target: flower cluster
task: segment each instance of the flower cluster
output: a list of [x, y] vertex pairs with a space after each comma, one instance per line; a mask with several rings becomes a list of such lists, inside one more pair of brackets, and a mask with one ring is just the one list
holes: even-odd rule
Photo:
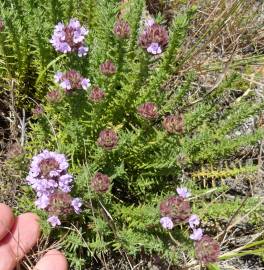
[[88, 48], [84, 43], [85, 37], [87, 36], [88, 32], [88, 31], [85, 27], [81, 26], [80, 22], [79, 21], [75, 19], [71, 19], [69, 23], [66, 25], [62, 23], [61, 22], [56, 25], [55, 28], [54, 32], [50, 41], [56, 51], [60, 52], [65, 53], [77, 52], [79, 57], [81, 57], [87, 55], [88, 49]]
[[[71, 184], [73, 180], [72, 175], [68, 174], [67, 171], [69, 165], [64, 155], [46, 150], [43, 151], [43, 152], [33, 157], [30, 168], [29, 174], [26, 179], [29, 185], [36, 191], [37, 199], [35, 203], [38, 208], [43, 209], [47, 209], [54, 216], [59, 213], [57, 209], [57, 213], [53, 208], [54, 202], [56, 202], [62, 200], [62, 201], [70, 198], [69, 192], [71, 191]], [[70, 201], [74, 203], [74, 199]], [[65, 214], [65, 211], [60, 211]], [[53, 226], [56, 223], [52, 223]], [[75, 206], [74, 209], [76, 212]], [[65, 205], [67, 205], [65, 201]]]
[[70, 70], [63, 73], [64, 72], [57, 72], [54, 77], [56, 83], [57, 83], [67, 92], [78, 89], [82, 89], [86, 90], [91, 84], [90, 85], [90, 80], [87, 78], [82, 77], [80, 73], [75, 70]]
[[163, 217], [160, 219], [160, 223], [164, 229], [173, 229], [175, 223], [188, 222], [189, 228], [193, 231], [189, 238], [195, 241], [195, 251], [197, 259], [202, 263], [206, 264], [216, 262], [218, 258], [220, 251], [220, 247], [217, 241], [216, 241], [207, 235], [203, 235], [203, 230], [199, 227], [200, 223], [199, 217], [195, 214], [191, 214], [191, 209], [188, 201], [184, 200], [191, 195], [186, 187], [176, 189], [178, 196], [173, 196], [164, 201], [160, 205], [160, 212]]
[[161, 54], [166, 46], [167, 46], [168, 40], [169, 39], [167, 30], [163, 26], [156, 24], [154, 20], [150, 19], [146, 21], [145, 28], [139, 38], [139, 43], [142, 48], [146, 49], [148, 53], [150, 53], [154, 55], [159, 54]]
[[42, 105], [36, 105], [32, 110], [32, 114], [34, 118], [37, 118], [42, 116], [44, 112], [44, 109]]

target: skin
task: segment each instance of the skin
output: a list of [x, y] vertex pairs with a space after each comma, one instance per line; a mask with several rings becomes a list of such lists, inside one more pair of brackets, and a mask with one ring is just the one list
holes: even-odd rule
[[[26, 213], [21, 215], [15, 218], [10, 207], [0, 203], [0, 270], [14, 270], [17, 264], [31, 249], [37, 242], [39, 238], [40, 234], [40, 227], [38, 222], [38, 218], [35, 214], [31, 213]], [[68, 270], [68, 265], [65, 256], [57, 250], [51, 250], [44, 255], [33, 269], [34, 270]]]

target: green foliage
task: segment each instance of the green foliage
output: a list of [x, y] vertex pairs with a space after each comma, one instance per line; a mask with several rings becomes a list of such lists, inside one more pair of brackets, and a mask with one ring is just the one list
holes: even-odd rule
[[[240, 91], [246, 91], [243, 79], [239, 73], [231, 72], [209, 95], [197, 94], [192, 84], [198, 79], [195, 70], [185, 73], [177, 85], [172, 85], [168, 92], [163, 85], [182, 69], [179, 57], [185, 58], [181, 54], [196, 8], [191, 6], [177, 12], [169, 28], [169, 43], [164, 53], [157, 57], [152, 57], [138, 46], [138, 36], [143, 30], [142, 21], [145, 8], [143, 0], [131, 0], [120, 9], [118, 1], [110, 0], [90, 1], [50, 0], [40, 1], [28, 0], [9, 0], [1, 3], [1, 15], [6, 25], [5, 31], [0, 33], [2, 58], [0, 67], [1, 81], [5, 90], [10, 91], [8, 82], [14, 79], [17, 101], [20, 106], [29, 107], [28, 95], [39, 101], [44, 107], [44, 114], [39, 119], [30, 121], [30, 130], [28, 134], [27, 155], [28, 160], [45, 148], [63, 153], [68, 156], [71, 167], [71, 172], [75, 177], [74, 192], [76, 196], [83, 198], [85, 209], [80, 216], [65, 221], [68, 232], [62, 230], [52, 234], [53, 238], [65, 237], [62, 244], [74, 269], [84, 269], [86, 263], [91, 262], [93, 256], [102, 254], [109, 250], [121, 250], [136, 256], [142, 252], [158, 254], [172, 263], [179, 263], [183, 251], [188, 257], [193, 257], [193, 244], [189, 239], [188, 230], [177, 227], [171, 235], [160, 227], [158, 205], [162, 199], [176, 192], [175, 188], [181, 184], [182, 172], [191, 172], [200, 168], [205, 164], [213, 164], [225, 158], [231, 157], [243, 147], [256, 144], [263, 136], [263, 128], [258, 128], [248, 134], [234, 135], [236, 130], [251, 117], [259, 114], [263, 108], [263, 102], [258, 102], [253, 95], [231, 100], [227, 105], [224, 101], [227, 95], [235, 94], [239, 81], [243, 86]], [[90, 49], [88, 57], [82, 59], [72, 55], [62, 56], [55, 52], [49, 42], [55, 24], [61, 21], [66, 22], [73, 17], [77, 18], [90, 29], [87, 41]], [[94, 104], [89, 99], [90, 89], [86, 91], [78, 90], [69, 95], [64, 93], [61, 102], [54, 104], [46, 102], [45, 96], [49, 89], [54, 89], [55, 85], [53, 81], [54, 71], [76, 68], [84, 77], [89, 77], [93, 85], [99, 85], [107, 94], [103, 102]], [[184, 132], [170, 135], [162, 128], [162, 116], [181, 112], [184, 116]], [[92, 177], [98, 170], [110, 176], [112, 182], [111, 192], [98, 196], [91, 190], [90, 183]], [[97, 139], [100, 131], [105, 128], [113, 128], [118, 134], [119, 140], [116, 148], [111, 151], [106, 151], [97, 146]], [[205, 214], [201, 209], [201, 216], [208, 217], [229, 216], [238, 206], [240, 201], [213, 204]], [[153, 122], [144, 120], [137, 114], [137, 106], [147, 101], [156, 102], [159, 107], [160, 117]], [[131, 25], [131, 34], [129, 40], [118, 40], [113, 33], [113, 27], [117, 18], [122, 15]], [[111, 59], [117, 65], [117, 73], [112, 77], [104, 77], [99, 70], [99, 65], [107, 59]], [[25, 195], [21, 200], [21, 208], [27, 210], [34, 209], [32, 192], [25, 188]], [[193, 193], [199, 193], [198, 187], [190, 182], [189, 186], [194, 186]], [[245, 207], [249, 207], [256, 201], [250, 201]], [[202, 208], [207, 202], [198, 202]], [[45, 213], [38, 212], [44, 220]], [[181, 244], [177, 247], [172, 239]], [[198, 208], [194, 201], [194, 209]], [[210, 269], [218, 269], [212, 265]]]

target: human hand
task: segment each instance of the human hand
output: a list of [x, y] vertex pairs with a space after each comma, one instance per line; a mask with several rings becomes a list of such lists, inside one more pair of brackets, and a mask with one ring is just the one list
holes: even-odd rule
[[[14, 218], [12, 211], [9, 207], [4, 204], [0, 203], [0, 270], [13, 270], [17, 264], [30, 250], [37, 242], [40, 235], [40, 227], [38, 221], [38, 217], [34, 214], [30, 213], [26, 213]], [[55, 249], [48, 252], [44, 255], [33, 269], [34, 270], [67, 270], [68, 268], [66, 259], [62, 253]]]

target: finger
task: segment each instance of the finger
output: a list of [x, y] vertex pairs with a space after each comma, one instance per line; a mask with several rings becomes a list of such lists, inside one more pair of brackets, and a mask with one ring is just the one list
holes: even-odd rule
[[5, 237], [8, 232], [10, 232], [10, 231], [12, 227], [14, 222], [14, 217], [11, 208], [4, 204], [0, 203], [0, 241]]
[[42, 257], [33, 270], [50, 270], [48, 269], [57, 270], [66, 270], [68, 269], [68, 265], [67, 261], [65, 257], [62, 253], [55, 249], [48, 252]]
[[9, 237], [9, 245], [11, 249], [16, 256], [19, 260], [24, 257], [24, 255], [30, 251], [32, 247], [36, 244], [38, 240], [40, 235], [40, 232], [39, 217], [32, 213], [27, 213], [19, 216], [15, 219], [15, 223], [12, 229], [12, 233], [13, 237]]
[[10, 233], [5, 236], [0, 243], [0, 270], [13, 270], [18, 262], [34, 245], [36, 243], [40, 233], [40, 230], [38, 222], [38, 218], [36, 215], [29, 213], [18, 216], [15, 220], [12, 228]]

